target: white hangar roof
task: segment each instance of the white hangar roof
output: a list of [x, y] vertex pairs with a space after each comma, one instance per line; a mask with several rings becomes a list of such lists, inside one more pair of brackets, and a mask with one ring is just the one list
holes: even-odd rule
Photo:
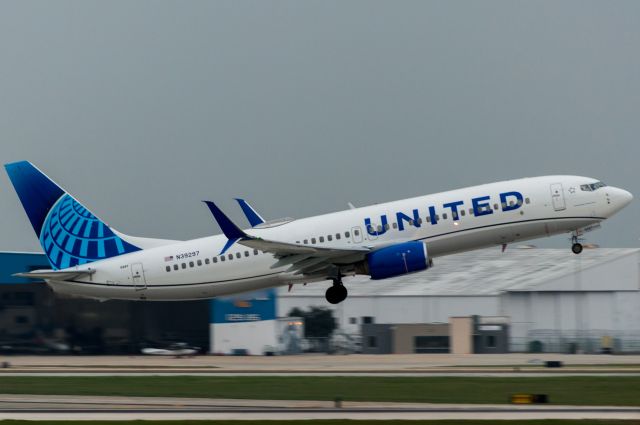
[[[378, 281], [371, 280], [366, 276], [359, 276], [343, 279], [351, 297], [408, 296], [493, 296], [508, 292], [569, 291], [623, 291], [638, 290], [640, 249], [630, 248], [607, 248], [585, 249], [581, 255], [574, 255], [570, 249], [547, 249], [508, 247], [504, 253], [498, 247], [435, 258], [434, 267], [426, 271]], [[329, 282], [294, 286], [289, 293], [286, 286], [280, 289], [279, 295], [283, 297], [323, 297]]]

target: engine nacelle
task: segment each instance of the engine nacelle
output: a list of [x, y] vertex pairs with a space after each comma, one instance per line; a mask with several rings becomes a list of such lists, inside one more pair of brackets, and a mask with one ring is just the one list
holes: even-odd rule
[[368, 254], [366, 260], [368, 272], [372, 279], [383, 279], [428, 269], [432, 265], [428, 256], [426, 243], [418, 241], [412, 241], [386, 247]]

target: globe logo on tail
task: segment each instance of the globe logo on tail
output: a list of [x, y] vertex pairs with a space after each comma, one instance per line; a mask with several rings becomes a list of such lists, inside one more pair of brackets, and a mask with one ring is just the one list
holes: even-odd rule
[[68, 194], [64, 194], [54, 205], [49, 212], [44, 223], [40, 236], [40, 242], [54, 269], [62, 269], [140, 250], [140, 248], [134, 246], [120, 238], [105, 224], [80, 204]]

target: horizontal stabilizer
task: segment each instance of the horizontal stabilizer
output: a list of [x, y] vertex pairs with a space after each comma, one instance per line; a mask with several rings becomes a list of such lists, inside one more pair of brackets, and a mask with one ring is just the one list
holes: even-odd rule
[[45, 280], [51, 280], [64, 281], [71, 280], [79, 276], [84, 276], [94, 274], [96, 270], [94, 268], [89, 270], [62, 271], [50, 270], [35, 270], [30, 272], [13, 274], [12, 276], [26, 278], [30, 279]]

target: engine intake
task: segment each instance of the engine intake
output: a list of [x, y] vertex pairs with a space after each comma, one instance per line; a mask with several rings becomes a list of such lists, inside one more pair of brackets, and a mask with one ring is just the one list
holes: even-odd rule
[[425, 242], [412, 241], [386, 247], [368, 254], [366, 260], [367, 270], [372, 279], [377, 280], [401, 275], [428, 269], [431, 265], [428, 255]]

